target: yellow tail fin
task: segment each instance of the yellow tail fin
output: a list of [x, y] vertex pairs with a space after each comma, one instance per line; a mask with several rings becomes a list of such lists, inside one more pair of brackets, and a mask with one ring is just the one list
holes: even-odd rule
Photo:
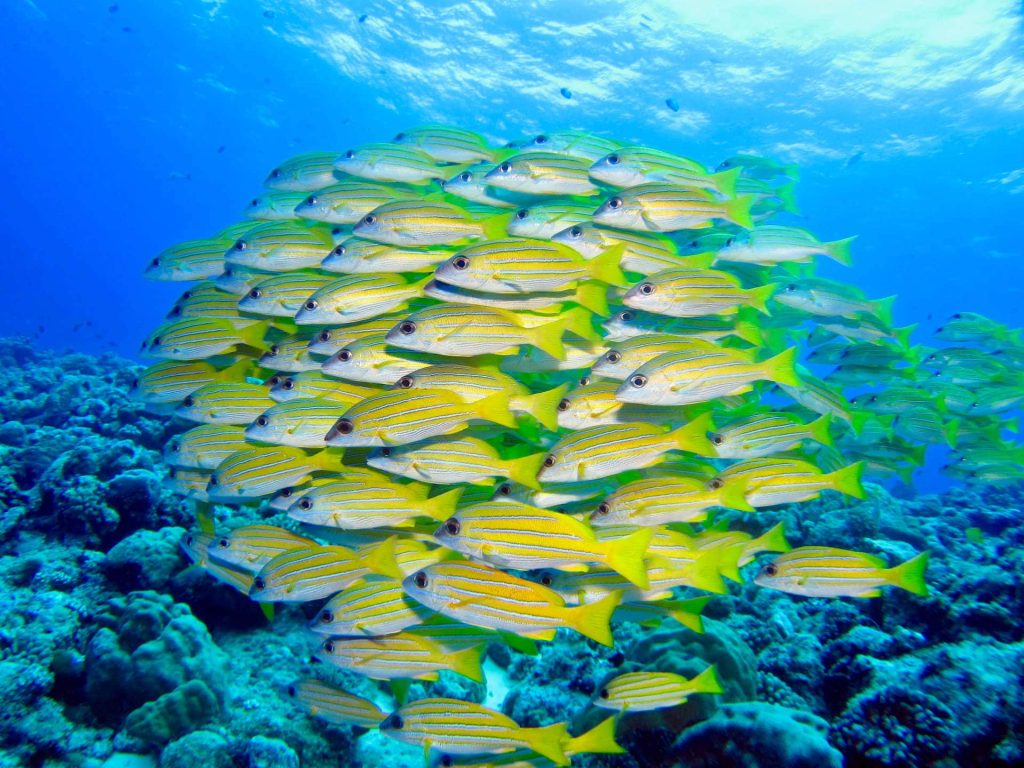
[[845, 239], [824, 243], [827, 255], [839, 263], [845, 266], [851, 266], [851, 260], [850, 245], [857, 236], [853, 236]]
[[863, 471], [863, 462], [857, 462], [846, 467], [840, 469], [830, 474], [833, 489], [851, 497], [863, 500], [866, 496], [861, 479]]
[[582, 339], [590, 341], [597, 344], [603, 343], [604, 339], [594, 328], [591, 314], [585, 307], [580, 306], [562, 313], [562, 316], [566, 323], [565, 327], [567, 331]]
[[568, 766], [570, 762], [563, 749], [562, 745], [570, 740], [566, 722], [560, 722], [545, 727], [537, 728], [522, 728], [519, 733], [527, 742], [529, 748], [560, 766]]
[[535, 490], [540, 490], [541, 485], [537, 477], [546, 456], [546, 451], [513, 459], [506, 460], [505, 469], [508, 478], [520, 484]]
[[474, 681], [480, 683], [484, 682], [484, 675], [481, 664], [482, 653], [486, 648], [486, 644], [481, 644], [446, 654], [447, 661], [453, 671]]
[[622, 271], [620, 264], [625, 247], [624, 243], [619, 243], [609, 248], [587, 263], [590, 275], [594, 279], [613, 286], [626, 287], [630, 284]]
[[759, 552], [788, 552], [792, 548], [785, 536], [784, 525], [781, 521], [765, 533], [748, 543], [746, 547], [748, 551], [753, 550]]
[[395, 555], [395, 546], [399, 537], [396, 535], [389, 538], [365, 552], [361, 559], [363, 565], [374, 573], [399, 580], [404, 579], [405, 575], [398, 567]]
[[924, 577], [930, 552], [924, 551], [913, 558], [886, 571], [891, 584], [923, 597], [928, 596], [929, 592]]
[[778, 286], [773, 283], [750, 289], [746, 291], [747, 303], [761, 313], [767, 315], [771, 314], [767, 307], [767, 302], [774, 294]]
[[712, 174], [708, 177], [714, 182], [717, 189], [724, 197], [731, 198], [735, 196], [736, 185], [740, 174], [741, 168], [737, 166], [728, 170]]
[[456, 488], [425, 500], [417, 512], [421, 515], [439, 521], [445, 521], [454, 514], [460, 497], [464, 488]]
[[586, 753], [595, 754], [619, 754], [627, 751], [615, 741], [616, 724], [618, 719], [615, 715], [607, 718], [593, 728], [577, 737], [571, 738], [565, 747], [564, 751], [567, 756]]
[[594, 602], [564, 608], [566, 612], [565, 618], [566, 624], [581, 634], [605, 646], [613, 647], [613, 640], [610, 625], [612, 614], [621, 601], [621, 592], [614, 592]]
[[587, 281], [579, 284], [572, 301], [602, 317], [608, 317], [610, 313], [607, 297], [608, 290], [605, 284], [595, 281]]
[[568, 322], [564, 315], [556, 318], [550, 322], [530, 329], [524, 329], [524, 333], [528, 336], [530, 343], [549, 356], [559, 360], [564, 360], [566, 355], [561, 335], [567, 330]]
[[711, 665], [706, 669], [691, 680], [690, 681], [694, 693], [705, 693], [720, 694], [724, 692], [716, 672], [715, 666]]
[[605, 559], [605, 564], [642, 589], [647, 589], [649, 585], [649, 580], [644, 557], [655, 530], [648, 528], [642, 528], [624, 537], [610, 542]]
[[665, 600], [653, 604], [663, 609], [667, 615], [681, 625], [699, 634], [704, 634], [704, 627], [701, 612], [711, 598], [707, 596], [685, 600]]
[[826, 413], [819, 418], [807, 425], [807, 437], [822, 445], [830, 447], [835, 447], [830, 433], [831, 415]]
[[715, 455], [707, 435], [715, 430], [710, 411], [706, 412], [679, 428], [670, 432], [668, 437], [678, 449], [703, 456], [711, 456]]
[[751, 208], [754, 198], [750, 195], [742, 195], [732, 200], [728, 201], [725, 205], [725, 218], [730, 221], [746, 229], [753, 229], [754, 225], [751, 215]]
[[558, 426], [558, 405], [570, 388], [567, 383], [547, 391], [518, 398], [512, 398], [512, 405], [521, 404], [523, 410], [530, 414], [547, 429], [557, 432]]
[[477, 401], [470, 406], [479, 418], [514, 430], [518, 426], [515, 417], [509, 409], [509, 399], [505, 393], [501, 392]]
[[761, 364], [766, 378], [778, 384], [787, 385], [796, 387], [802, 385], [795, 368], [797, 347], [790, 347], [777, 355], [768, 359]]

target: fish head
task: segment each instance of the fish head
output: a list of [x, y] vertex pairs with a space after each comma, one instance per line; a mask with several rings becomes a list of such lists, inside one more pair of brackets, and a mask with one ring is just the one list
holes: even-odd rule
[[488, 260], [482, 255], [473, 255], [460, 251], [438, 266], [435, 273], [435, 278], [441, 282], [467, 289], [479, 290], [484, 288], [493, 273]]
[[259, 442], [274, 443], [278, 441], [290, 431], [282, 418], [276, 418], [273, 412], [269, 410], [256, 417], [245, 429], [244, 433], [247, 440]]
[[603, 202], [593, 214], [593, 222], [596, 224], [625, 229], [646, 231], [647, 227], [644, 220], [642, 207], [623, 195], [614, 195]]
[[522, 159], [509, 158], [494, 166], [484, 177], [485, 183], [499, 188], [517, 191], [529, 188], [534, 179], [534, 175], [531, 171], [529, 164]]
[[332, 212], [327, 198], [323, 195], [312, 192], [295, 207], [294, 212], [298, 217], [316, 220], [326, 220]]
[[615, 398], [623, 402], [630, 403], [658, 405], [665, 401], [671, 390], [668, 378], [664, 372], [655, 367], [645, 365], [630, 374], [621, 384], [616, 391]]
[[777, 558], [763, 565], [754, 580], [757, 585], [785, 591], [791, 591], [798, 586], [799, 578], [788, 573], [784, 563], [780, 562], [781, 558]]
[[623, 303], [628, 307], [658, 314], [664, 313], [672, 305], [672, 299], [665, 287], [652, 278], [649, 278], [631, 287], [623, 297]]
[[450, 601], [446, 594], [444, 576], [438, 573], [435, 568], [428, 566], [408, 575], [402, 582], [403, 591], [416, 601], [433, 610], [439, 611], [446, 607]]
[[431, 352], [437, 342], [443, 338], [435, 324], [428, 317], [413, 315], [398, 322], [385, 336], [385, 340], [388, 344], [405, 349], [424, 352]]
[[321, 265], [323, 269], [331, 272], [346, 273], [353, 272], [357, 267], [360, 260], [357, 255], [352, 253], [350, 247], [343, 242], [334, 247], [325, 258]]
[[314, 292], [303, 304], [294, 317], [297, 325], [326, 325], [344, 322], [343, 316], [336, 306], [337, 301], [326, 295], [319, 295]]
[[551, 237], [552, 241], [568, 246], [586, 258], [590, 259], [598, 256], [605, 250], [606, 245], [599, 230], [590, 223], [579, 223], [559, 231]]
[[628, 523], [625, 507], [615, 503], [614, 499], [610, 498], [606, 498], [597, 504], [589, 518], [591, 526], [596, 527], [613, 526]]
[[407, 453], [398, 448], [383, 446], [372, 450], [368, 455], [366, 462], [368, 466], [396, 475], [406, 475], [410, 470], [413, 462]]
[[570, 450], [551, 451], [544, 459], [540, 470], [536, 478], [543, 483], [574, 482], [579, 480], [579, 463]]
[[645, 332], [637, 324], [637, 313], [629, 309], [616, 312], [603, 325], [607, 341], [621, 341], [638, 336]]
[[602, 157], [592, 164], [589, 171], [591, 177], [607, 185], [624, 188], [642, 184], [645, 180], [643, 174], [619, 152], [612, 152]]

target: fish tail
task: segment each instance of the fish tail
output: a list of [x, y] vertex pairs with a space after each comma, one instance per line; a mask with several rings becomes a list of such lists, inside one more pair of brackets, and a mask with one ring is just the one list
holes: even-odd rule
[[400, 580], [404, 579], [405, 575], [398, 567], [395, 557], [395, 546], [399, 536], [392, 536], [366, 552], [362, 558], [362, 564], [372, 572], [381, 575]]
[[570, 387], [567, 383], [550, 390], [522, 397], [518, 401], [523, 405], [522, 409], [531, 415], [547, 429], [554, 431], [558, 430], [557, 415], [557, 407]]
[[927, 597], [929, 593], [924, 577], [930, 552], [924, 551], [909, 560], [886, 571], [889, 581], [893, 585], [906, 590], [916, 595]]
[[740, 173], [741, 169], [738, 165], [737, 167], [717, 173], [712, 174], [708, 177], [714, 182], [716, 190], [726, 198], [732, 198], [735, 196], [736, 186]]
[[569, 766], [570, 762], [563, 749], [562, 745], [570, 740], [566, 722], [560, 722], [548, 726], [536, 728], [520, 728], [520, 734], [526, 741], [530, 749], [543, 756], [560, 766]]
[[710, 595], [686, 600], [663, 600], [656, 604], [664, 610], [667, 615], [681, 625], [699, 634], [703, 634], [705, 630], [701, 613], [703, 609], [710, 600]]
[[610, 542], [605, 559], [605, 564], [640, 588], [646, 590], [649, 586], [649, 580], [644, 558], [654, 532], [651, 528], [642, 528], [627, 536]]
[[613, 612], [621, 602], [622, 592], [615, 591], [596, 601], [566, 608], [566, 624], [583, 635], [605, 646], [612, 647], [613, 641], [610, 623]]
[[853, 236], [845, 239], [824, 243], [827, 255], [839, 263], [845, 266], [851, 266], [852, 262], [850, 250], [850, 246], [857, 236]]
[[733, 510], [751, 512], [756, 510], [746, 500], [746, 492], [744, 486], [734, 483], [726, 482], [719, 491], [718, 496], [718, 506]]
[[512, 429], [517, 428], [517, 422], [515, 417], [509, 409], [509, 397], [504, 393], [500, 392], [494, 395], [484, 398], [472, 404], [472, 408], [478, 417], [484, 420]]
[[596, 281], [585, 281], [580, 283], [574, 296], [573, 301], [597, 315], [603, 317], [608, 317], [610, 313], [607, 298], [607, 289], [605, 285]]
[[717, 675], [715, 665], [712, 664], [690, 681], [695, 693], [703, 693], [722, 694], [724, 691]]
[[275, 604], [268, 602], [259, 603], [261, 611], [268, 622], [268, 623], [273, 622], [275, 614]]
[[[710, 550], [699, 557], [686, 568], [686, 574], [689, 578], [689, 584], [695, 588], [716, 594], [726, 594], [727, 590], [722, 578], [722, 569], [728, 567], [723, 561], [730, 553], [727, 548], [718, 547]], [[739, 553], [737, 552], [737, 562]]]
[[859, 436], [871, 417], [871, 414], [867, 412], [851, 412], [848, 420], [851, 428], [855, 436]]
[[450, 653], [446, 655], [452, 671], [478, 683], [484, 683], [484, 675], [481, 664], [482, 654], [486, 648], [486, 644], [473, 646]]
[[500, 239], [508, 237], [507, 228], [513, 214], [509, 213], [505, 213], [492, 216], [481, 222], [483, 234], [483, 238], [489, 240]]
[[[886, 328], [892, 328], [893, 312], [893, 306], [897, 296], [893, 295], [873, 302], [876, 317], [879, 319]], [[909, 348], [905, 345], [904, 350]]]
[[537, 477], [546, 457], [546, 453], [537, 453], [506, 461], [506, 470], [508, 479], [535, 490], [540, 490], [541, 485]]
[[606, 284], [621, 287], [629, 286], [629, 282], [623, 272], [620, 265], [625, 246], [623, 243], [618, 243], [604, 251], [599, 255], [587, 263], [591, 277]]
[[733, 335], [742, 340], [747, 342], [756, 347], [764, 346], [765, 342], [765, 336], [763, 330], [756, 320], [756, 315], [750, 316], [755, 319], [743, 317], [744, 313], [742, 308], [737, 315], [737, 320], [734, 326]]
[[768, 284], [747, 290], [746, 293], [748, 304], [763, 314], [767, 315], [771, 314], [767, 306], [767, 302], [774, 294], [778, 286], [775, 284]]
[[796, 347], [791, 347], [762, 363], [767, 379], [776, 383], [796, 387], [800, 386], [801, 382], [796, 370]]
[[439, 521], [445, 521], [454, 514], [460, 497], [464, 488], [455, 488], [430, 498], [426, 499], [418, 511], [420, 515]]
[[843, 494], [859, 499], [864, 499], [866, 494], [862, 484], [863, 462], [857, 462], [831, 473], [832, 487]]
[[714, 455], [707, 434], [714, 431], [715, 427], [710, 412], [706, 412], [691, 420], [685, 425], [669, 433], [669, 437], [673, 442], [677, 449], [701, 455]]
[[725, 218], [730, 221], [746, 229], [753, 229], [754, 225], [751, 215], [751, 208], [754, 198], [752, 195], [741, 195], [725, 203]]
[[794, 180], [782, 185], [776, 189], [776, 195], [782, 203], [783, 210], [795, 214], [800, 214], [799, 204], [796, 201], [795, 195], [796, 181]]
[[244, 382], [247, 378], [249, 373], [253, 368], [253, 360], [247, 357], [243, 357], [230, 365], [218, 371], [216, 377], [218, 381], [233, 382]]
[[566, 330], [582, 339], [586, 340], [599, 344], [603, 343], [604, 339], [593, 327], [592, 314], [586, 309], [581, 306], [563, 313], [562, 317], [565, 321], [565, 326]]
[[526, 330], [530, 343], [546, 354], [558, 360], [565, 360], [566, 354], [561, 336], [567, 330], [568, 322], [565, 316], [561, 316], [548, 323]]
[[267, 321], [261, 321], [247, 326], [238, 330], [239, 338], [244, 345], [257, 349], [264, 352], [269, 352], [271, 346], [263, 339], [270, 325]]
[[607, 718], [593, 728], [577, 737], [571, 738], [564, 748], [565, 754], [569, 756], [586, 753], [595, 754], [619, 754], [627, 751], [615, 741], [615, 734], [618, 717], [613, 715]]
[[952, 418], [943, 427], [943, 434], [948, 446], [952, 448], [956, 447], [959, 432], [960, 420], [956, 418]]
[[902, 349], [907, 350], [911, 347], [909, 341], [912, 333], [917, 327], [917, 323], [899, 328], [894, 328], [892, 331], [893, 335]]
[[[741, 561], [747, 548], [746, 544], [741, 543], [723, 547], [723, 559], [719, 566], [719, 572], [721, 576], [735, 583], [743, 584], [743, 580], [739, 570]], [[735, 558], [732, 556], [735, 552]]]
[[797, 182], [800, 178], [799, 166], [795, 163], [791, 164], [787, 164], [782, 166], [781, 170], [783, 174]]
[[774, 526], [751, 543], [757, 545], [762, 551], [771, 552], [787, 552], [791, 550], [791, 546], [785, 537], [784, 524], [780, 522]]
[[211, 534], [215, 533], [214, 518], [212, 504], [198, 500], [194, 502], [197, 522], [200, 531]]
[[717, 252], [704, 252], [688, 255], [682, 258], [686, 267], [696, 269], [709, 269], [718, 261]]
[[834, 447], [834, 443], [830, 433], [831, 415], [827, 413], [820, 416], [819, 418], [807, 425], [807, 437], [812, 440], [822, 445], [829, 447]]

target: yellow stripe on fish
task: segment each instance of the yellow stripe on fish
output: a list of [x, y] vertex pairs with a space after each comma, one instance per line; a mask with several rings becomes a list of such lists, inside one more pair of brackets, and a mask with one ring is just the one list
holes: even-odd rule
[[370, 701], [314, 679], [305, 679], [289, 685], [286, 692], [291, 697], [296, 700], [309, 715], [337, 725], [353, 725], [368, 729], [374, 729], [388, 716]]
[[428, 518], [437, 521], [446, 519], [453, 513], [462, 490], [457, 488], [427, 499], [428, 488], [414, 484], [405, 485], [391, 481], [385, 474], [378, 477], [356, 475], [345, 479], [337, 479], [307, 491], [289, 507], [288, 512], [292, 518], [308, 524], [347, 529], [363, 529], [384, 526], [400, 526], [418, 517]]
[[597, 706], [624, 712], [639, 712], [681, 705], [692, 695], [701, 693], [716, 694], [724, 693], [713, 665], [689, 680], [679, 674], [641, 671], [619, 675], [606, 683], [600, 688], [594, 702]]
[[398, 633], [379, 637], [331, 638], [322, 641], [316, 655], [321, 661], [375, 679], [407, 678], [432, 681], [438, 679], [440, 670], [449, 670], [480, 683], [484, 680], [481, 665], [481, 656], [485, 648], [478, 645], [453, 651], [421, 635]]
[[204, 424], [188, 430], [170, 439], [164, 449], [164, 459], [167, 463], [177, 467], [208, 470], [214, 470], [225, 457], [247, 447], [243, 428], [235, 425], [215, 424]]
[[346, 589], [333, 596], [310, 622], [308, 627], [315, 633], [333, 636], [363, 636], [374, 637], [392, 634], [423, 623], [436, 614], [407, 595], [398, 580], [377, 580]]
[[272, 221], [253, 227], [231, 245], [224, 253], [224, 259], [227, 264], [244, 266], [269, 272], [283, 272], [318, 266], [334, 246], [329, 227], [318, 224], [308, 225], [293, 221]]
[[754, 227], [750, 215], [750, 208], [753, 198], [749, 196], [742, 196], [723, 202], [717, 200], [710, 193], [672, 184], [648, 183], [624, 190], [604, 202], [593, 215], [593, 220], [596, 224], [630, 230], [657, 232], [670, 232], [711, 227], [715, 220], [726, 220], [748, 229]]
[[247, 425], [260, 414], [274, 404], [267, 394], [266, 388], [261, 385], [245, 383], [217, 382], [203, 386], [186, 396], [176, 411], [177, 414], [191, 421], [209, 424], [238, 425]]
[[764, 566], [755, 580], [757, 584], [789, 593], [814, 597], [832, 597], [845, 596], [866, 598], [881, 596], [881, 586], [889, 585], [898, 587], [920, 596], [927, 596], [928, 590], [924, 580], [924, 573], [927, 566], [928, 552], [923, 552], [902, 564], [889, 568], [883, 559], [873, 555], [828, 547], [808, 546], [798, 548], [777, 557]]

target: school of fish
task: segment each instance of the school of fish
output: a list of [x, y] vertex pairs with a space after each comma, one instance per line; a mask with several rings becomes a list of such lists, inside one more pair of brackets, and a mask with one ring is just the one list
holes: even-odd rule
[[[437, 698], [403, 701], [408, 680], [435, 680], [443, 670], [483, 682], [482, 654], [493, 641], [527, 654], [565, 629], [612, 647], [617, 622], [674, 622], [700, 633], [702, 607], [763, 553], [757, 585], [801, 595], [873, 597], [888, 585], [925, 595], [926, 551], [903, 563], [820, 545], [791, 549], [780, 526], [754, 535], [724, 525], [737, 512], [755, 526], [757, 509], [812, 500], [827, 490], [863, 499], [863, 479], [910, 478], [929, 445], [946, 446], [945, 473], [968, 482], [995, 483], [1019, 480], [1024, 449], [1006, 437], [1012, 412], [1024, 401], [1024, 349], [1019, 334], [979, 314], [957, 313], [934, 332], [944, 347], [910, 346], [911, 327], [892, 327], [892, 298], [873, 299], [847, 284], [814, 275], [816, 259], [849, 264], [851, 237], [830, 241], [774, 220], [796, 211], [797, 168], [752, 155], [736, 155], [712, 169], [685, 157], [579, 132], [551, 133], [496, 148], [472, 131], [432, 124], [346, 151], [299, 154], [273, 169], [239, 221], [213, 236], [177, 244], [154, 257], [145, 274], [156, 280], [192, 282], [141, 348], [153, 361], [133, 385], [149, 409], [190, 425], [166, 445], [169, 487], [195, 503], [199, 524], [181, 543], [195, 565], [264, 605], [317, 601], [310, 648], [322, 662], [392, 683], [398, 700], [391, 711], [315, 679], [298, 681], [287, 690], [311, 715], [372, 730], [422, 748], [428, 765], [568, 765], [573, 754], [620, 752], [614, 732], [619, 717], [722, 691], [712, 666], [692, 680], [654, 669], [595, 682], [594, 705], [614, 713], [594, 729], [573, 737], [565, 721], [531, 729], [476, 703]], [[214, 505], [251, 505], [294, 522], [216, 530]]]

